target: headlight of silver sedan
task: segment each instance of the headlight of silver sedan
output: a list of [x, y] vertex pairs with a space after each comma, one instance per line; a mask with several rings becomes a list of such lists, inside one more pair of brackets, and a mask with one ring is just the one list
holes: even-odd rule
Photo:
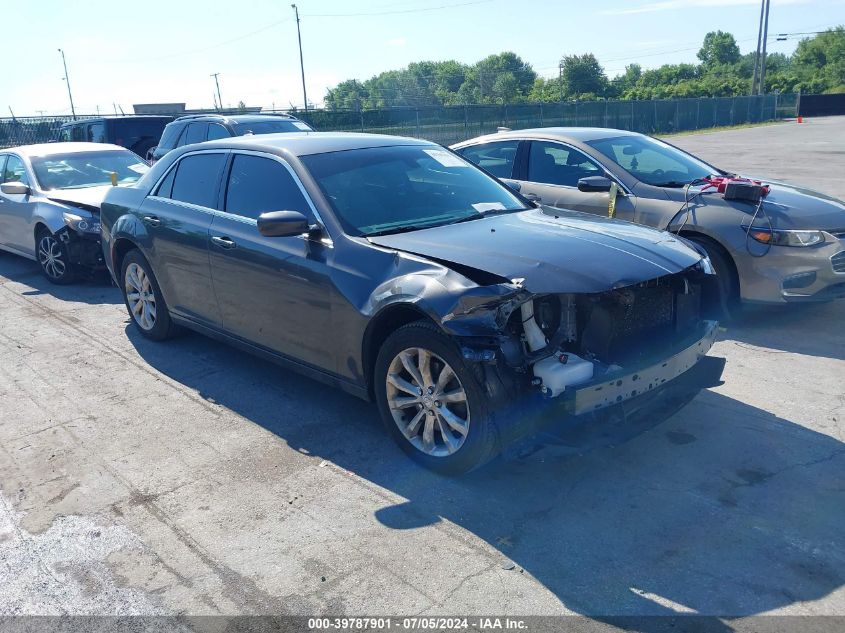
[[771, 245], [795, 247], [801, 247], [812, 246], [824, 242], [825, 238], [822, 231], [808, 230], [771, 230], [767, 228], [750, 228], [744, 225], [743, 229], [747, 231], [748, 235], [757, 241], [766, 244]]
[[99, 234], [101, 227], [99, 219], [94, 217], [85, 217], [69, 212], [63, 212], [63, 219], [66, 225], [80, 233], [86, 233]]

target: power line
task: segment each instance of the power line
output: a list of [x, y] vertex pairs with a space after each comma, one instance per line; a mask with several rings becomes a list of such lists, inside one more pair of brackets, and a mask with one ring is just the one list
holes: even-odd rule
[[303, 17], [312, 17], [316, 18], [327, 17], [365, 17], [414, 13], [426, 12], [447, 9], [457, 8], [466, 6], [482, 4], [492, 2], [492, 0], [473, 0], [473, 1], [456, 4], [441, 5], [433, 7], [376, 12], [349, 13], [331, 14], [304, 14]]

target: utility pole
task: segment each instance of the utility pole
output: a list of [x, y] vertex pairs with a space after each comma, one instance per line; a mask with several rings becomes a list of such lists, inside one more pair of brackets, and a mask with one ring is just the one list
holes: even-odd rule
[[765, 0], [765, 14], [763, 35], [759, 84], [759, 94], [765, 94], [766, 89], [765, 85], [767, 38], [769, 14], [770, 0]]
[[304, 108], [306, 115], [308, 111], [308, 106], [305, 81], [304, 65], [301, 39], [300, 20], [296, 4], [291, 4], [291, 7], [294, 8], [297, 27], [300, 60], [302, 81]]
[[763, 25], [763, 19], [765, 10], [766, 0], [761, 0], [761, 7], [760, 18], [758, 28], [758, 32], [757, 47], [755, 52], [753, 73], [752, 77], [751, 96], [755, 95], [757, 91], [757, 83], [759, 71], [760, 54], [761, 50], [761, 44]]
[[220, 94], [220, 89], [219, 85], [218, 76], [221, 73], [212, 73], [214, 74], [209, 75], [214, 78], [216, 86], [217, 92], [217, 101], [219, 104], [219, 108], [222, 109], [222, 98]]
[[65, 56], [63, 51], [60, 47], [58, 50], [61, 54], [63, 62], [64, 72], [64, 80], [66, 81], [73, 120], [76, 120], [75, 110], [72, 97], [71, 89], [69, 81], [66, 63]]

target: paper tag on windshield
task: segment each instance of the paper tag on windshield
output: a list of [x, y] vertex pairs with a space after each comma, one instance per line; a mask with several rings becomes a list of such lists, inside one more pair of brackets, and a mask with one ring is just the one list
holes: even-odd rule
[[440, 164], [445, 167], [466, 167], [468, 164], [456, 156], [445, 150], [439, 149], [427, 149], [423, 151], [434, 159]]
[[128, 168], [133, 171], [140, 174], [144, 174], [149, 170], [149, 166], [144, 164], [137, 164], [129, 165]]
[[476, 203], [471, 205], [477, 212], [482, 213], [489, 211], [505, 210], [505, 206], [499, 202], [488, 202], [484, 203]]
[[311, 131], [311, 128], [306, 124], [302, 122], [298, 121], [294, 121], [293, 124], [297, 129], [305, 131]]

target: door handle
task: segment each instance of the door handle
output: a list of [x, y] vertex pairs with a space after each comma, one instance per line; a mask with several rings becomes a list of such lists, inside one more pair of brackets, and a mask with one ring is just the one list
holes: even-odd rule
[[237, 244], [231, 239], [227, 237], [221, 236], [212, 236], [211, 241], [216, 245], [222, 248], [227, 249], [231, 249], [236, 248]]
[[154, 216], [143, 216], [143, 221], [147, 224], [153, 227], [157, 227], [161, 225], [161, 221], [158, 217]]

